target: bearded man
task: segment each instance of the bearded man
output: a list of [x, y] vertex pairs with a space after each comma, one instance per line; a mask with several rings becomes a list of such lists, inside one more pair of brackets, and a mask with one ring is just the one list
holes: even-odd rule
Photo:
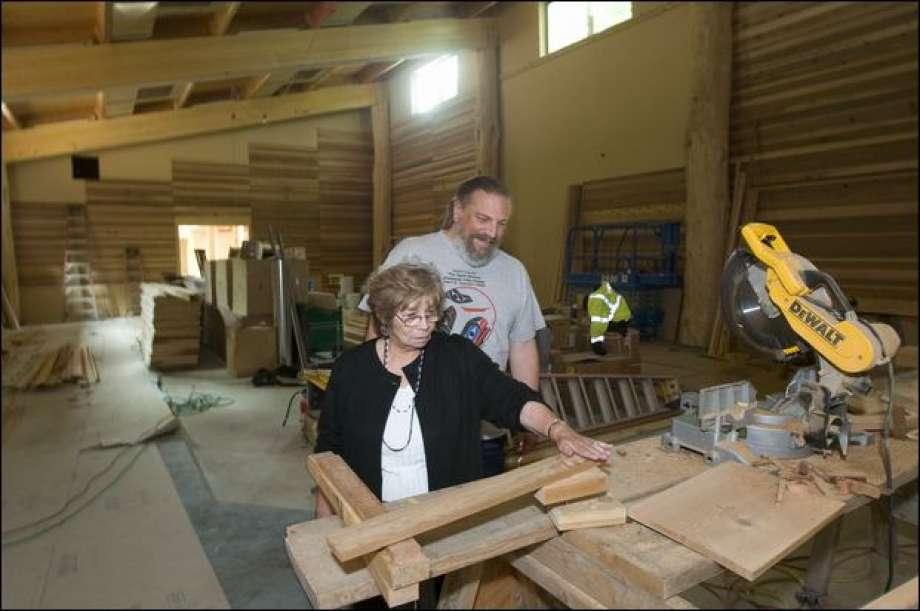
[[[546, 326], [524, 264], [499, 248], [512, 213], [512, 202], [508, 191], [497, 179], [487, 176], [476, 176], [461, 183], [447, 206], [440, 230], [421, 236], [405, 238], [392, 249], [381, 268], [407, 261], [427, 263], [439, 271], [445, 292], [444, 307], [438, 329], [446, 333], [463, 335], [479, 347], [503, 370], [509, 370], [513, 377], [538, 391], [540, 365], [535, 333]], [[378, 331], [370, 321], [366, 339], [378, 337]], [[484, 439], [496, 433], [484, 426]], [[365, 298], [359, 307], [367, 312]]]

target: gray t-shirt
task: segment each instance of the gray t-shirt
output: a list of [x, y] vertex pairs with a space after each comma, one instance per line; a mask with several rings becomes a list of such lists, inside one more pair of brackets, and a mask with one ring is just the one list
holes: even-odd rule
[[[396, 245], [380, 267], [385, 268], [398, 263], [416, 261], [433, 265], [440, 273], [445, 293], [441, 330], [465, 336], [478, 346], [504, 371], [507, 367], [510, 344], [533, 339], [537, 330], [546, 326], [526, 270], [521, 262], [499, 249], [490, 262], [480, 267], [472, 267], [459, 255], [453, 242], [441, 231], [422, 236], [405, 238]], [[365, 311], [369, 310], [365, 295], [359, 307]]]

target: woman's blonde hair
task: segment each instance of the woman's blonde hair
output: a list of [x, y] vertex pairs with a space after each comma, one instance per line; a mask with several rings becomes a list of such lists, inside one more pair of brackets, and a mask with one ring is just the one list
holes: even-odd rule
[[429, 298], [432, 307], [439, 313], [443, 295], [443, 290], [439, 273], [432, 266], [419, 262], [405, 262], [377, 271], [368, 278], [366, 291], [368, 296], [368, 303], [377, 326], [383, 335], [387, 335], [390, 323], [401, 308], [420, 298]]

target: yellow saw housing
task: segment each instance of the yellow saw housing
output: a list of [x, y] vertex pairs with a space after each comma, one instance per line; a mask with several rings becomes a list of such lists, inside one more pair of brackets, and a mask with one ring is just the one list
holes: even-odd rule
[[[887, 325], [869, 324], [859, 320], [848, 305], [851, 315], [833, 310], [833, 304], [815, 298], [815, 288], [806, 284], [805, 277], [810, 272], [820, 273], [807, 260], [791, 252], [775, 227], [762, 223], [750, 223], [741, 228], [741, 234], [750, 252], [766, 267], [765, 281], [767, 293], [793, 331], [797, 335], [835, 367], [849, 374], [861, 373], [886, 362], [892, 357], [900, 342], [895, 332]], [[798, 352], [800, 347], [793, 345], [783, 349], [788, 354]], [[839, 292], [835, 282], [833, 289]]]

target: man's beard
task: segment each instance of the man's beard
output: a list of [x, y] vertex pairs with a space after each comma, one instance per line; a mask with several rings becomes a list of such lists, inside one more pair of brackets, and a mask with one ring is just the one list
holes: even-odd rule
[[[474, 267], [480, 267], [486, 265], [494, 258], [499, 246], [499, 241], [490, 239], [486, 236], [475, 234], [471, 234], [464, 239], [462, 252], [467, 263]], [[475, 247], [477, 237], [489, 242], [489, 246], [485, 252], [478, 252]]]

